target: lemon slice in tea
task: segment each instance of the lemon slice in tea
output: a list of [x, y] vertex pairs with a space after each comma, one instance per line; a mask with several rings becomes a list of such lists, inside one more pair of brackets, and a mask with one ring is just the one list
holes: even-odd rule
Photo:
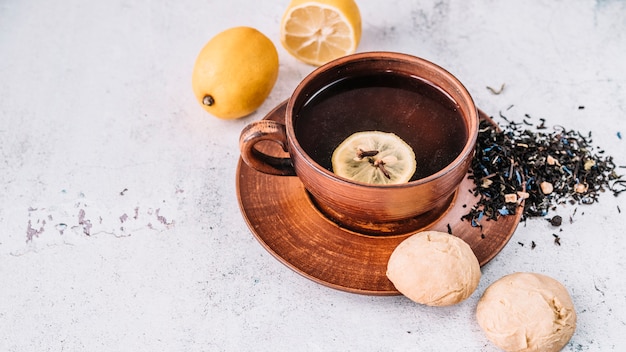
[[399, 137], [392, 133], [377, 131], [366, 131], [352, 134], [335, 149], [332, 156], [332, 164], [333, 172], [342, 177], [355, 181], [372, 184], [397, 184], [409, 182], [416, 170], [416, 159], [413, 149]]

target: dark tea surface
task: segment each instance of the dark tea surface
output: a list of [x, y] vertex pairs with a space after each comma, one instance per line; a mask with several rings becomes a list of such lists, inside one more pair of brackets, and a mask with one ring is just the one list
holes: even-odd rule
[[376, 130], [395, 133], [412, 147], [416, 155], [417, 169], [411, 180], [417, 180], [433, 174], [442, 169], [450, 163], [460, 154], [468, 137], [466, 125], [456, 103], [442, 91], [422, 80], [391, 73], [380, 73], [366, 76], [347, 78], [333, 83], [322, 90], [305, 103], [296, 116], [294, 126], [297, 139], [304, 150], [319, 164], [330, 171], [332, 153], [340, 143], [355, 132]]

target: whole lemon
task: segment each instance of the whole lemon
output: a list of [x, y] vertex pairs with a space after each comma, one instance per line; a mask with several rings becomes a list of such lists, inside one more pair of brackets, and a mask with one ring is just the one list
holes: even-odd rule
[[243, 117], [253, 112], [263, 103], [270, 93], [277, 79], [279, 63], [277, 50], [271, 40], [254, 28], [246, 27], [234, 27], [221, 32], [208, 41], [199, 53], [194, 66], [192, 76], [192, 87], [196, 98], [204, 109], [214, 116], [224, 119], [233, 119]]

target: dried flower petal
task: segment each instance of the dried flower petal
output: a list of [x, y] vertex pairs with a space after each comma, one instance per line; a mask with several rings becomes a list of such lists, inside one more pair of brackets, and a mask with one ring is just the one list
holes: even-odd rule
[[540, 188], [543, 194], [548, 195], [552, 193], [554, 189], [552, 183], [545, 181], [540, 184]]
[[588, 186], [584, 184], [579, 183], [577, 184], [576, 184], [574, 188], [575, 192], [580, 194], [585, 193], [587, 192], [588, 188]]
[[550, 155], [549, 154], [546, 158], [546, 163], [551, 166], [555, 165], [560, 166], [560, 165], [559, 161]]
[[481, 187], [484, 188], [489, 188], [493, 182], [489, 179], [483, 179], [482, 184], [481, 182]]
[[507, 194], [504, 196], [506, 204], [507, 203], [513, 203], [517, 202], [517, 195], [515, 194]]
[[584, 165], [584, 169], [585, 171], [589, 171], [589, 170], [596, 165], [595, 161], [591, 159], [589, 159], [585, 161]]

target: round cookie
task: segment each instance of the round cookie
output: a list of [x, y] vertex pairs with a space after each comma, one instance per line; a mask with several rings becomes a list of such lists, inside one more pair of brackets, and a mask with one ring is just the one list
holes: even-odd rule
[[572, 301], [565, 287], [554, 279], [544, 275], [535, 273], [515, 273], [503, 277], [492, 284], [487, 288], [478, 303], [476, 313], [477, 321], [488, 337], [494, 344], [506, 351], [526, 352], [531, 351], [553, 352], [560, 351], [567, 343], [573, 335], [576, 325], [576, 315]]
[[437, 231], [424, 231], [408, 237], [397, 246], [389, 258], [386, 275], [400, 293], [418, 303], [433, 306], [443, 306], [456, 304], [468, 298], [477, 288], [481, 275], [479, 262], [469, 245], [458, 237]]

